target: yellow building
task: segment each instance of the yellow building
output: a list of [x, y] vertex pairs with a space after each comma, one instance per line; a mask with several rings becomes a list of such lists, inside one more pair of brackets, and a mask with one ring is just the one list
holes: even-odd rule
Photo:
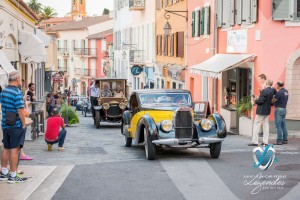
[[156, 0], [156, 22], [155, 20], [156, 27], [156, 60], [158, 68], [160, 68], [163, 74], [164, 79], [158, 80], [157, 81], [160, 88], [173, 89], [180, 89], [184, 88], [184, 71], [187, 65], [187, 60], [186, 62], [187, 54], [187, 50], [186, 46], [187, 42], [187, 0]]

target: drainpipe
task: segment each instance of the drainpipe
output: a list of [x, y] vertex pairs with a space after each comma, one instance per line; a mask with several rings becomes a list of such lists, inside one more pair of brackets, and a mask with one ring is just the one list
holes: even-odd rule
[[[213, 1], [214, 9], [214, 17], [213, 21], [214, 35], [212, 48], [213, 50], [212, 52], [213, 56], [217, 53], [218, 43], [218, 30], [216, 24], [217, 9], [216, 0]], [[213, 81], [213, 102], [212, 113], [218, 112], [217, 111], [218, 106], [217, 101], [217, 95], [218, 91], [217, 82], [217, 78], [214, 78]]]

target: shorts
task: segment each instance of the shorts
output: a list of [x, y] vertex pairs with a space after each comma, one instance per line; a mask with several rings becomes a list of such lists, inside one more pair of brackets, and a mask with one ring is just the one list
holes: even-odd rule
[[14, 149], [19, 147], [22, 148], [24, 144], [25, 138], [25, 129], [21, 128], [8, 128], [3, 130], [3, 139], [2, 141], [5, 149]]

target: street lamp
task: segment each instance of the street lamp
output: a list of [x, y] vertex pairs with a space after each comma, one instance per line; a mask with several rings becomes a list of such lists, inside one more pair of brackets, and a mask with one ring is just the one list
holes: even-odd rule
[[166, 36], [169, 36], [171, 32], [171, 28], [172, 30], [170, 23], [168, 21], [168, 19], [164, 27], [164, 29], [163, 27]]

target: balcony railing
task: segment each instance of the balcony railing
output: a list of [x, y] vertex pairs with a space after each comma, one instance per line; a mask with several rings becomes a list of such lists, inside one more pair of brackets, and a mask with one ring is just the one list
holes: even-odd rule
[[129, 0], [129, 9], [132, 10], [144, 10], [145, 8], [145, 0]]
[[97, 49], [95, 48], [75, 48], [74, 50], [74, 54], [76, 55], [85, 56], [97, 56]]
[[69, 49], [67, 48], [58, 48], [58, 53], [61, 55], [68, 56], [69, 54]]
[[96, 70], [94, 69], [89, 69], [75, 68], [75, 75], [81, 76], [94, 77], [96, 76]]
[[144, 64], [145, 61], [144, 56], [144, 51], [142, 50], [129, 50], [129, 60], [131, 64]]

